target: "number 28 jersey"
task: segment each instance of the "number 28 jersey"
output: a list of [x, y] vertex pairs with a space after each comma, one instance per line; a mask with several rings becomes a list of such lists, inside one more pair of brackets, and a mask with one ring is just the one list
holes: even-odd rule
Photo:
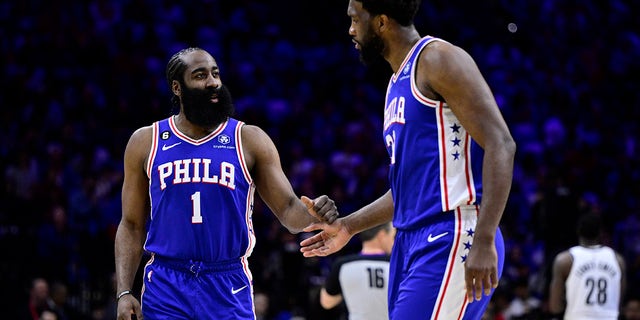
[[210, 262], [218, 262], [242, 259], [245, 263], [255, 244], [255, 238], [252, 226], [252, 213], [255, 187], [244, 160], [241, 141], [241, 129], [244, 123], [235, 119], [230, 119], [223, 123], [210, 134], [198, 140], [193, 139], [178, 131], [173, 117], [153, 123], [153, 141], [147, 165], [147, 174], [149, 178], [151, 206], [151, 214], [145, 246], [145, 250], [167, 258], [192, 260]]
[[612, 249], [606, 246], [600, 246], [596, 248], [591, 248], [576, 246], [569, 249], [573, 260], [570, 272], [565, 283], [566, 299], [567, 303], [564, 319], [618, 319], [621, 287], [621, 269], [615, 253]]

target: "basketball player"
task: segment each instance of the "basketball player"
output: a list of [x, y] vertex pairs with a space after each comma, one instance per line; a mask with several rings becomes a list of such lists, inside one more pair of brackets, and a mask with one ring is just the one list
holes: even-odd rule
[[361, 232], [359, 236], [362, 243], [362, 247], [359, 253], [340, 257], [333, 263], [330, 273], [320, 293], [320, 302], [323, 308], [328, 309], [333, 308], [344, 300], [346, 305], [350, 320], [385, 320], [389, 318], [387, 298], [389, 271], [389, 258], [393, 245], [395, 230], [390, 222], [381, 225]]
[[305, 231], [324, 230], [300, 243], [304, 256], [325, 256], [340, 250], [357, 232], [391, 220], [397, 229], [390, 270], [389, 314], [391, 319], [480, 319], [501, 276], [504, 258], [504, 243], [499, 226], [511, 187], [515, 144], [490, 89], [471, 56], [462, 49], [446, 41], [430, 36], [421, 36], [412, 23], [420, 4], [420, 0], [349, 0], [347, 13], [351, 20], [349, 32], [363, 62], [369, 63], [381, 56], [387, 61], [393, 72], [388, 85], [384, 110], [383, 141], [390, 157], [389, 175], [391, 190], [372, 203], [330, 225], [317, 223]]
[[[115, 256], [117, 280], [118, 319], [130, 319], [134, 313], [139, 320], [143, 316], [152, 319], [255, 319], [253, 299], [252, 277], [247, 261], [255, 244], [252, 216], [255, 189], [283, 225], [295, 234], [319, 218], [331, 224], [338, 216], [334, 202], [324, 195], [312, 201], [305, 197], [298, 199], [282, 170], [278, 152], [272, 141], [262, 129], [231, 118], [234, 110], [228, 89], [223, 85], [216, 60], [207, 52], [196, 47], [178, 51], [168, 62], [166, 76], [173, 94], [172, 102], [180, 105], [178, 114], [139, 129], [132, 134], [125, 151], [124, 161], [125, 173], [122, 193], [123, 211], [115, 241]], [[131, 294], [135, 275], [144, 249], [152, 255], [144, 270], [141, 304]]]
[[585, 319], [616, 320], [618, 316], [625, 290], [626, 279], [625, 262], [623, 257], [611, 248], [601, 244], [600, 237], [601, 219], [596, 214], [588, 214], [581, 217], [578, 223], [577, 230], [579, 245], [559, 253], [554, 260], [553, 265], [549, 299], [549, 310], [556, 319], [561, 319], [564, 312], [564, 319]]

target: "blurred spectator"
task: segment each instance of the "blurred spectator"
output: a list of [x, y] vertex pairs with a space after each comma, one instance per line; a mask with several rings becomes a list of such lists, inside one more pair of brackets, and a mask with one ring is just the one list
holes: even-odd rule
[[640, 320], [640, 298], [636, 297], [632, 297], [628, 299], [627, 300], [623, 307], [622, 312], [622, 320]]
[[19, 320], [39, 320], [42, 314], [47, 311], [46, 317], [52, 317], [47, 313], [51, 313], [54, 308], [54, 303], [50, 296], [49, 285], [48, 281], [45, 278], [37, 277], [31, 280], [28, 295], [28, 299], [21, 304], [16, 310], [16, 314], [11, 318]]
[[70, 263], [77, 257], [79, 244], [77, 234], [69, 227], [66, 208], [61, 205], [57, 204], [50, 209], [48, 215], [44, 218], [46, 219], [39, 227], [36, 234], [37, 240], [37, 254], [41, 262], [48, 266], [47, 270], [43, 270], [49, 278], [64, 280], [68, 279], [70, 268]]
[[51, 285], [51, 299], [53, 303], [52, 308], [56, 315], [58, 320], [84, 320], [80, 313], [75, 307], [70, 304], [69, 297], [69, 290], [66, 284], [62, 282], [58, 281], [54, 281]]
[[536, 297], [531, 295], [529, 288], [528, 278], [525, 277], [517, 279], [513, 286], [513, 297], [506, 309], [502, 313], [502, 314], [506, 320], [538, 319], [541, 317], [541, 300]]

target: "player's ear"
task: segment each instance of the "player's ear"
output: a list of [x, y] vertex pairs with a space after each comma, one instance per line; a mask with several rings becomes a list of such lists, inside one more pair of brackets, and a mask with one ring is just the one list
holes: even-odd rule
[[180, 83], [177, 80], [173, 80], [172, 82], [171, 89], [175, 96], [180, 96], [181, 92], [181, 87]]
[[388, 29], [389, 23], [389, 18], [387, 15], [383, 14], [379, 14], [373, 18], [373, 26], [375, 30], [379, 33], [383, 32]]

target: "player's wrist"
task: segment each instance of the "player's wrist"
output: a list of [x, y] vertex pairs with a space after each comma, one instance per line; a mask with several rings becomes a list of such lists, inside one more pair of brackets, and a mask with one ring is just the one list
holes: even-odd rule
[[116, 297], [116, 302], [117, 302], [123, 297], [127, 295], [131, 295], [132, 294], [131, 290], [124, 290], [120, 292], [119, 292]]

